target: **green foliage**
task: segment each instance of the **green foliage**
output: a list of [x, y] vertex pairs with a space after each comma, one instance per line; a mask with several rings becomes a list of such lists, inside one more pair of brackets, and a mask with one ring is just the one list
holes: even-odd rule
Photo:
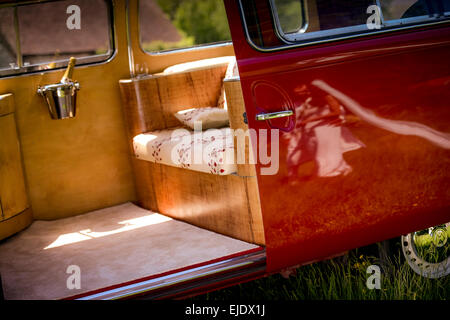
[[175, 26], [186, 39], [193, 39], [193, 44], [202, 44], [214, 42], [231, 40], [225, 9], [222, 1], [214, 0], [157, 0], [158, 4]]
[[183, 37], [180, 41], [176, 42], [167, 42], [160, 40], [156, 40], [149, 43], [144, 43], [143, 46], [144, 51], [153, 52], [168, 50], [173, 49], [190, 47], [194, 45], [194, 41], [193, 37]]
[[100, 55], [107, 54], [109, 50], [109, 49], [105, 47], [100, 47], [102, 48], [97, 48], [95, 52], [96, 55]]
[[212, 0], [191, 0], [189, 1], [183, 1], [178, 8], [175, 17], [175, 25], [189, 36], [193, 36], [196, 44], [207, 43], [221, 41], [230, 39], [228, 24], [224, 7], [222, 1]]
[[178, 8], [183, 1], [184, 0], [157, 0], [157, 3], [162, 10], [166, 13], [171, 21], [173, 21], [175, 17], [176, 12]]

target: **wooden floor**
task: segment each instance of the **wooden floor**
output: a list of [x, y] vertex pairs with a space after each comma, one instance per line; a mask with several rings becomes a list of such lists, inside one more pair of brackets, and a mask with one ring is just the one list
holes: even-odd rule
[[[129, 202], [121, 205], [95, 211], [78, 216], [54, 221], [35, 221], [29, 228], [10, 238], [0, 242], [0, 271], [5, 299], [58, 299], [72, 296], [86, 292], [207, 261], [258, 247], [257, 246], [196, 227], [138, 207]], [[80, 289], [68, 289], [67, 282], [78, 266], [81, 276]]]

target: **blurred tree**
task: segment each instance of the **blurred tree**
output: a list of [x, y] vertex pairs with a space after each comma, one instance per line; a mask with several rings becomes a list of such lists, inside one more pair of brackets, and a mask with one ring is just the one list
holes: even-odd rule
[[157, 3], [162, 10], [168, 15], [171, 21], [173, 21], [174, 20], [177, 9], [183, 1], [184, 0], [157, 0]]
[[157, 0], [158, 4], [161, 8], [169, 17], [176, 27], [184, 34], [188, 37], [192, 37], [195, 44], [201, 44], [222, 41], [231, 40], [226, 14], [223, 1], [215, 0]]

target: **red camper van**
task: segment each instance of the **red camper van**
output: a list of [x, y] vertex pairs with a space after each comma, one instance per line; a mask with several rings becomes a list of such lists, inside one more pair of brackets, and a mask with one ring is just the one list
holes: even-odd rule
[[450, 230], [450, 2], [446, 0], [235, 0], [215, 1], [99, 0], [15, 1], [0, 1], [0, 273], [4, 299], [76, 299], [173, 298], [198, 294], [337, 256], [345, 251], [400, 236], [404, 254], [414, 271], [428, 277], [441, 277], [450, 273], [449, 255], [437, 263], [422, 258], [419, 247], [424, 244], [448, 253]]

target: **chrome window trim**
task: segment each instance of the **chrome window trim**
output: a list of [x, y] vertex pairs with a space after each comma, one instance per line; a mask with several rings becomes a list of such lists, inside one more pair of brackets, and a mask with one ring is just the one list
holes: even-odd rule
[[300, 35], [298, 34], [286, 34], [287, 40], [291, 42], [308, 41], [312, 39], [316, 39], [320, 40], [322, 38], [329, 37], [341, 34], [347, 35], [356, 32], [361, 32], [367, 30], [367, 25], [355, 25], [346, 27], [336, 28], [325, 30], [317, 31], [309, 33], [305, 33]]
[[[77, 58], [77, 63], [76, 68], [83, 66], [94, 66], [106, 64], [113, 60], [117, 54], [117, 49], [115, 45], [117, 42], [115, 28], [115, 21], [116, 19], [114, 9], [115, 0], [104, 0], [107, 5], [108, 9], [109, 31], [108, 29], [110, 47], [108, 52], [104, 54], [86, 56]], [[69, 59], [60, 59], [62, 60], [49, 61], [45, 63], [23, 65], [22, 67], [10, 68], [0, 68], [0, 80], [5, 79], [36, 74], [41, 74], [53, 71], [57, 71], [67, 67]], [[4, 4], [0, 4], [0, 8], [11, 7], [16, 8], [21, 6], [51, 2], [62, 1], [64, 0], [29, 0], [31, 1], [15, 2], [11, 2]], [[55, 63], [56, 67], [49, 69], [41, 69], [39, 68], [49, 64], [50, 63]], [[16, 34], [16, 42], [17, 42], [20, 35]], [[21, 60], [23, 57], [20, 51]], [[98, 60], [98, 59], [104, 57], [105, 59]], [[17, 56], [16, 59], [20, 59]]]
[[232, 40], [227, 41], [227, 40], [210, 43], [204, 44], [194, 45], [190, 47], [181, 48], [177, 48], [164, 50], [152, 52], [150, 51], [146, 51], [142, 46], [141, 36], [140, 19], [140, 0], [138, 0], [137, 6], [138, 26], [138, 33], [139, 47], [142, 52], [151, 56], [158, 56], [176, 53], [183, 53], [187, 52], [198, 51], [214, 48], [224, 47], [233, 45]]
[[[159, 277], [112, 289], [105, 291], [84, 296], [75, 300], [113, 300], [127, 298], [133, 296], [145, 294], [149, 294], [153, 291], [166, 288], [170, 291], [174, 286], [183, 284], [193, 280], [197, 280], [202, 281], [200, 285], [208, 283], [208, 277], [221, 273], [228, 272], [232, 272], [236, 269], [245, 268], [244, 271], [247, 275], [256, 272], [265, 272], [265, 268], [266, 254], [264, 249], [256, 252], [250, 253], [239, 256], [193, 268]], [[158, 294], [161, 296], [167, 294]]]
[[[313, 45], [339, 41], [381, 34], [381, 35], [394, 32], [419, 28], [429, 26], [433, 26], [447, 24], [450, 22], [447, 18], [450, 17], [450, 12], [445, 12], [443, 16], [439, 17], [440, 21], [432, 20], [432, 22], [400, 27], [394, 27], [387, 29], [383, 29], [361, 33], [344, 35], [337, 37], [322, 39], [317, 39], [316, 41], [300, 42], [296, 42], [288, 40], [280, 36], [280, 40], [286, 44], [284, 45], [266, 48], [259, 46], [253, 42], [250, 36], [246, 21], [242, 3], [242, 0], [239, 0], [239, 9], [244, 31], [248, 44], [257, 51], [266, 53], [303, 47]], [[416, 16], [411, 18], [402, 19], [402, 20], [418, 18]], [[352, 26], [345, 28], [359, 27], [361, 26]], [[275, 30], [276, 34], [278, 35], [280, 31]], [[329, 29], [333, 31], [338, 29]], [[323, 31], [329, 31], [328, 29]], [[331, 34], [327, 36], [332, 36]]]
[[20, 36], [20, 32], [18, 14], [17, 6], [13, 6], [13, 11], [14, 19], [13, 17], [14, 23], [14, 28], [16, 44], [16, 57], [17, 65], [19, 69], [23, 67], [23, 57], [21, 49]]
[[134, 59], [134, 55], [131, 42], [130, 18], [130, 5], [129, 0], [126, 0], [125, 9], [126, 21], [126, 29], [127, 43], [128, 59], [130, 75], [131, 78], [134, 78], [136, 73], [135, 70]]
[[[385, 20], [382, 16], [382, 23], [384, 27], [393, 27], [403, 25], [408, 25], [412, 23], [422, 23], [428, 21], [437, 20], [435, 19], [431, 19], [429, 15], [425, 15], [421, 16], [418, 16], [400, 19], [389, 20]], [[445, 16], [440, 19], [444, 18], [445, 20]]]
[[[279, 38], [287, 36], [285, 35], [287, 34], [283, 31], [279, 17], [277, 8], [275, 2], [275, 0], [269, 0], [269, 4], [271, 8], [276, 26], [275, 30]], [[307, 4], [305, 1], [301, 0], [295, 0], [297, 1], [301, 4], [302, 14], [303, 23], [301, 27], [295, 32], [296, 34], [301, 33], [305, 33], [309, 26], [309, 16], [304, 13], [307, 12]]]
[[141, 50], [145, 53], [152, 56], [158, 56], [170, 54], [175, 53], [182, 53], [195, 51], [199, 51], [207, 49], [223, 47], [230, 46], [232, 46], [232, 41], [228, 41], [218, 42], [206, 44], [197, 45], [189, 47], [183, 48], [177, 48], [159, 51], [153, 52], [147, 51], [142, 48], [141, 41], [139, 41], [139, 45]]
[[[69, 59], [63, 59], [61, 60], [51, 61], [51, 63], [55, 63], [56, 67], [49, 69], [40, 69], [40, 68], [49, 64], [50, 62], [39, 64], [24, 65], [22, 68], [6, 69], [7, 68], [0, 69], [0, 79], [4, 79], [10, 77], [40, 73], [42, 73], [56, 70], [60, 70], [66, 67], [68, 63]], [[105, 63], [111, 61], [115, 55], [115, 51], [113, 55], [107, 54], [87, 56], [88, 57], [81, 57], [77, 58], [77, 62], [76, 67], [84, 66], [89, 65], [96, 65]], [[98, 58], [106, 58], [99, 61]]]

